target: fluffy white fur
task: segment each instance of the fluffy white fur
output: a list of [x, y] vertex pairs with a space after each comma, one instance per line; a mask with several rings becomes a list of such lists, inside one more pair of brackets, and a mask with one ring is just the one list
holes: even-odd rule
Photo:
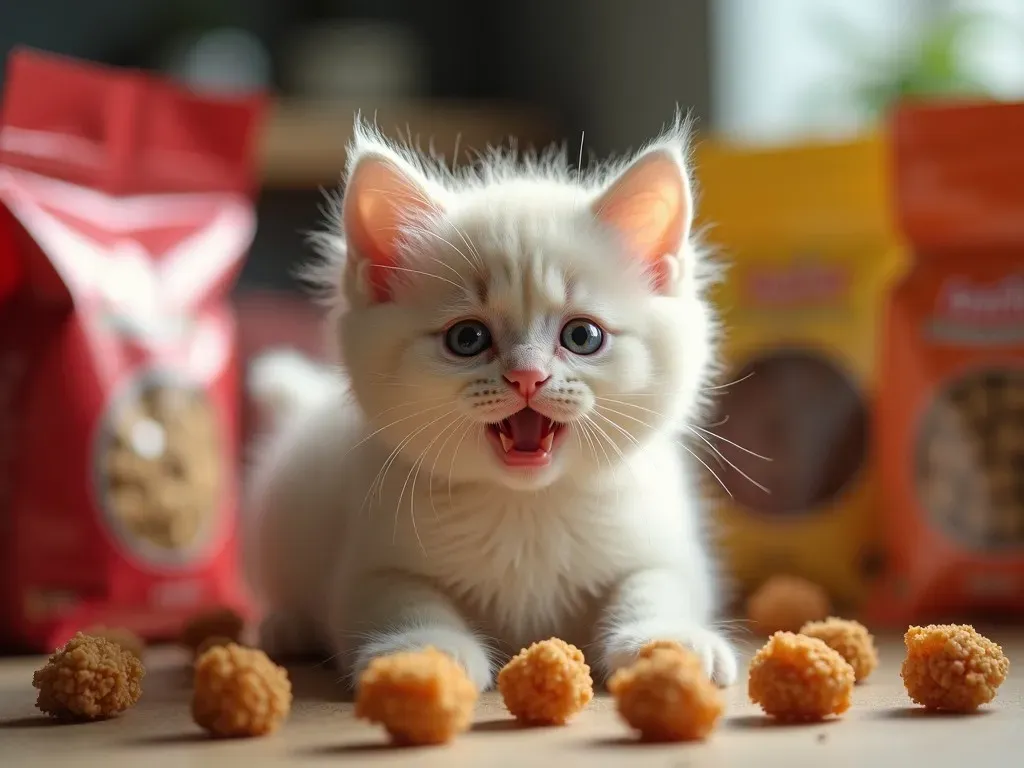
[[[555, 635], [580, 646], [597, 669], [608, 673], [631, 660], [641, 644], [652, 639], [673, 638], [696, 650], [716, 682], [730, 685], [738, 673], [733, 649], [713, 624], [718, 585], [704, 540], [701, 501], [677, 440], [697, 415], [713, 362], [715, 323], [703, 293], [710, 270], [691, 233], [693, 198], [687, 167], [687, 126], [680, 121], [631, 160], [581, 175], [557, 152], [529, 160], [495, 152], [456, 174], [359, 124], [350, 154], [347, 195], [331, 211], [331, 230], [319, 239], [335, 309], [330, 316], [342, 372], [306, 370], [294, 359], [267, 360], [259, 381], [266, 396], [300, 388], [304, 392], [261, 454], [250, 488], [253, 516], [246, 551], [251, 578], [268, 611], [261, 638], [271, 653], [328, 651], [351, 676], [376, 655], [433, 645], [454, 655], [481, 689], [491, 685], [498, 665], [525, 644]], [[538, 367], [550, 376], [529, 405], [568, 427], [547, 469], [526, 472], [507, 468], [483, 431], [523, 407], [524, 400], [502, 374], [523, 367]], [[444, 352], [443, 329], [467, 315], [486, 321], [495, 337], [494, 353], [467, 360]], [[606, 345], [595, 355], [577, 357], [558, 345], [561, 323], [578, 316], [594, 319], [606, 330]], [[397, 257], [386, 269], [387, 295], [374, 294], [367, 243]], [[390, 204], [398, 221], [393, 237], [353, 225]], [[663, 244], [662, 231], [675, 238], [664, 252], [644, 252]], [[677, 185], [681, 196], [658, 196]]]

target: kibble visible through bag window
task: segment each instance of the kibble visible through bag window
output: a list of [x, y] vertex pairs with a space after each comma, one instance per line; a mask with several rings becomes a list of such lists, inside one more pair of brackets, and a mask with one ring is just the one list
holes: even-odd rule
[[255, 230], [253, 158], [262, 100], [202, 98], [140, 73], [108, 69], [22, 50], [8, 60], [0, 137], [0, 274], [9, 276], [0, 303], [0, 578], [0, 628], [19, 644], [48, 653], [81, 628], [94, 625], [125, 627], [148, 639], [174, 636], [188, 617], [212, 604], [245, 608], [236, 560], [237, 350], [235, 322], [227, 296]]
[[138, 382], [112, 405], [103, 434], [97, 481], [102, 494], [101, 505], [124, 544], [150, 559], [185, 561], [213, 535], [224, 479], [230, 468], [225, 466], [218, 416], [203, 390], [157, 379]]
[[801, 577], [821, 585], [839, 606], [861, 602], [878, 567], [876, 466], [871, 449], [871, 404], [879, 385], [876, 368], [878, 328], [883, 299], [902, 261], [890, 221], [884, 145], [876, 136], [857, 143], [798, 146], [775, 150], [747, 151], [709, 143], [698, 150], [702, 210], [711, 244], [722, 251], [727, 270], [716, 299], [722, 316], [725, 372], [711, 393], [717, 406], [708, 423], [691, 427], [687, 446], [706, 463], [709, 488], [718, 490], [721, 539], [730, 569], [746, 592], [753, 591], [778, 573]]
[[1023, 104], [903, 108], [891, 122], [899, 221], [913, 249], [912, 268], [890, 298], [885, 334], [878, 430], [887, 537], [893, 576], [878, 590], [877, 614], [901, 625], [931, 616], [956, 616], [974, 608], [1024, 609], [1024, 203]]

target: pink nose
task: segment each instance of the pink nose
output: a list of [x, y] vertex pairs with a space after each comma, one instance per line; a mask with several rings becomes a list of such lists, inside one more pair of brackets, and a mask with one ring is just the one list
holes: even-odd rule
[[517, 388], [521, 395], [527, 399], [531, 398], [536, 392], [549, 378], [548, 374], [538, 369], [524, 369], [510, 371], [504, 374], [504, 378], [511, 384]]

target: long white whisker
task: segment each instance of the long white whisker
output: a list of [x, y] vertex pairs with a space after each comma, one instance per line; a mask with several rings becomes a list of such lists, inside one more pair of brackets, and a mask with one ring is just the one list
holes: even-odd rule
[[[390, 456], [388, 465], [384, 470], [384, 478], [397, 459], [401, 449], [412, 441], [417, 436], [442, 419], [454, 413], [457, 409], [452, 410], [438, 417], [419, 427], [406, 438]], [[399, 512], [401, 504], [401, 494], [396, 505], [393, 532], [393, 543], [397, 538], [397, 534], [399, 518]], [[382, 477], [379, 487], [378, 500], [382, 502], [384, 482]]]
[[[412, 464], [402, 487], [399, 498], [396, 504], [396, 517], [407, 487], [412, 477], [412, 485], [410, 489], [410, 518], [417, 541], [422, 552], [427, 555], [418, 531], [414, 509], [416, 486], [422, 465], [427, 454], [432, 447], [451, 425], [449, 424], [442, 428], [426, 446], [422, 452]], [[459, 423], [457, 418], [451, 423]]]
[[430, 472], [430, 482], [428, 494], [435, 520], [439, 517], [434, 500], [433, 479], [436, 475], [435, 472], [438, 460], [443, 453], [445, 447], [458, 431], [458, 428], [464, 423], [471, 420], [466, 416], [462, 416], [452, 424], [445, 428], [445, 432], [451, 427], [451, 431], [439, 447], [433, 461]]
[[664, 414], [649, 408], [632, 403], [627, 401], [619, 400], [602, 396], [596, 396], [594, 400], [627, 406], [646, 412], [659, 417], [664, 418]]
[[730, 466], [734, 470], [756, 487], [770, 495], [770, 491], [763, 485], [754, 480], [725, 456], [721, 451], [704, 436], [694, 431], [692, 433], [711, 448], [713, 452]]
[[[382, 465], [368, 491], [366, 496], [363, 501], [360, 510], [372, 496], [375, 490], [380, 490], [379, 500], [383, 497], [383, 480], [389, 470], [391, 465], [404, 446], [434, 422], [429, 422], [428, 424], [420, 426], [400, 441], [392, 450]], [[456, 411], [454, 408], [437, 418], [441, 418]], [[422, 415], [423, 411], [412, 415], [417, 416]]]
[[[684, 443], [680, 441], [679, 445], [685, 449], [692, 456], [699, 462], [712, 474], [727, 493], [732, 497], [733, 495], [721, 479], [708, 464], [704, 461]], [[603, 406], [597, 405], [596, 408], [600, 410], [604, 410], [632, 420], [650, 429], [655, 429], [650, 425], [642, 420], [625, 413]]]
[[597, 454], [597, 449], [589, 432], [584, 421], [576, 422], [581, 429], [582, 434], [587, 441], [593, 455], [595, 463], [599, 463], [599, 458]]
[[687, 425], [689, 429], [696, 430], [716, 439], [720, 440], [756, 458], [771, 462], [772, 458], [759, 454], [742, 446], [741, 445], [711, 431], [695, 425]]
[[376, 420], [382, 415], [389, 412], [413, 405], [445, 399], [450, 399], [450, 395], [440, 395], [423, 398], [419, 398], [412, 400], [406, 401], [397, 405], [386, 408], [373, 414], [368, 419], [371, 423]]
[[636, 446], [640, 448], [640, 444], [636, 437], [623, 427], [600, 412], [600, 410], [595, 409], [595, 414], [603, 419], [613, 426], [622, 434]]
[[723, 489], [728, 493], [730, 497], [734, 497], [732, 493], [715, 471], [684, 443], [679, 444], [694, 458], [705, 467], [708, 471], [716, 480]]
[[348, 448], [342, 456], [342, 458], [346, 456], [354, 450], [364, 444], [378, 434], [400, 423], [445, 406], [452, 403], [449, 401], [425, 408], [413, 413], [395, 420], [375, 430]]
[[[470, 420], [465, 430], [463, 430], [462, 434], [454, 449], [450, 463], [450, 467], [448, 475], [448, 488], [449, 506], [451, 509], [454, 505], [452, 494], [452, 477], [454, 466], [458, 453], [465, 438], [472, 429], [474, 423]], [[477, 430], [478, 439], [482, 430]]]
[[596, 424], [592, 421], [588, 415], [584, 414], [583, 417], [588, 426], [588, 430], [595, 429], [593, 436], [596, 443], [600, 447], [610, 470], [613, 467], [610, 455], [604, 447], [603, 443], [598, 438], [596, 431]]
[[[434, 456], [434, 462], [430, 466], [430, 473], [427, 477], [427, 498], [430, 502], [430, 508], [434, 514], [434, 519], [437, 520], [437, 507], [434, 503], [434, 471], [437, 467], [437, 461], [444, 450], [444, 446], [452, 439], [461, 424], [470, 417], [464, 416], [459, 416], [444, 426], [430, 442], [427, 446], [424, 455], [439, 438], [442, 434], [448, 433], [443, 442], [437, 447], [437, 452]], [[422, 460], [413, 479], [413, 490], [416, 491], [416, 484], [420, 477], [420, 470], [424, 468]], [[409, 513], [413, 514], [412, 502], [411, 500]]]
[[755, 375], [756, 371], [751, 371], [747, 374], [740, 378], [730, 382], [702, 388], [702, 391], [710, 391], [724, 389], [733, 386], [746, 380]]
[[[589, 426], [587, 428], [595, 430], [594, 438], [601, 446], [609, 465], [609, 471], [612, 471], [612, 466], [611, 459], [600, 440], [601, 436], [617, 453], [629, 472], [635, 478], [632, 469], [626, 461], [621, 451], [599, 425], [591, 419], [589, 415], [585, 414], [583, 416]], [[615, 485], [616, 505], [620, 504], [621, 487], [617, 482]]]

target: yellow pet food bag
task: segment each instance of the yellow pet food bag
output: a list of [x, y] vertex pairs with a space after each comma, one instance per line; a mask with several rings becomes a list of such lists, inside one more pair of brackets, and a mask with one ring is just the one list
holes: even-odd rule
[[889, 206], [886, 149], [880, 138], [872, 137], [855, 143], [811, 145], [751, 152], [708, 142], [699, 149], [697, 167], [701, 182], [700, 211], [709, 242], [719, 250], [728, 269], [714, 296], [724, 328], [721, 353], [726, 368], [714, 392], [716, 406], [708, 424], [690, 429], [688, 445], [708, 467], [708, 482], [716, 485], [722, 502], [716, 505], [723, 554], [740, 591], [747, 594], [772, 575], [786, 573], [818, 582], [840, 606], [857, 605], [880, 563], [877, 538], [877, 484], [870, 437], [872, 403], [877, 386], [876, 361], [882, 304], [902, 262]]

